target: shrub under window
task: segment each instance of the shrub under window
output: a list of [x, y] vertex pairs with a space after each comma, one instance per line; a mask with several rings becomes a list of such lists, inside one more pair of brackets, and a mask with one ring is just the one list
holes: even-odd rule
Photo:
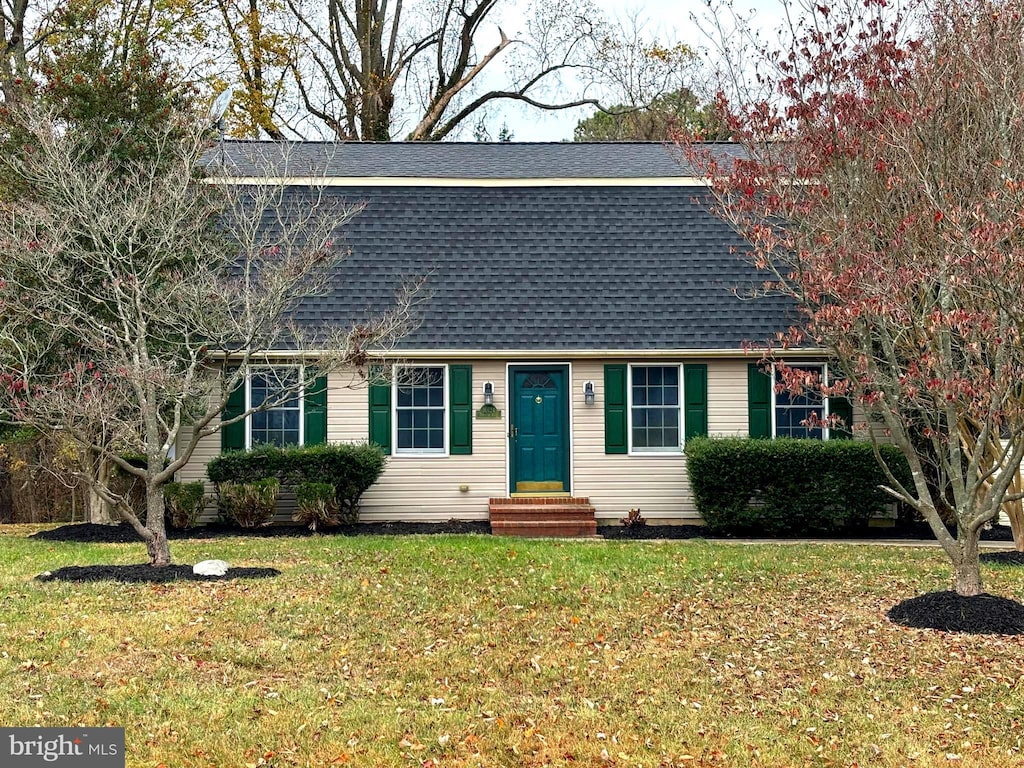
[[[709, 530], [719, 533], [744, 534], [799, 535], [833, 532], [866, 525], [872, 516], [882, 513], [893, 499], [878, 487], [888, 482], [868, 443], [847, 440], [821, 441], [792, 439], [695, 438], [686, 445], [687, 469], [694, 500]], [[881, 446], [881, 453], [888, 467], [901, 482], [910, 483], [909, 467], [900, 451], [892, 446]]]

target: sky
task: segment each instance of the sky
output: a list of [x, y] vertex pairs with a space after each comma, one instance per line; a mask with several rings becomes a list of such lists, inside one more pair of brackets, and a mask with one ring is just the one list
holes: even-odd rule
[[[700, 18], [708, 14], [708, 4], [703, 0], [595, 0], [610, 18], [628, 18], [635, 12], [645, 23], [645, 28], [661, 42], [668, 43], [682, 42], [706, 54], [709, 48], [709, 41], [703, 37], [693, 17]], [[509, 104], [500, 109], [493, 109], [489, 112], [487, 123], [493, 139], [504, 123], [512, 131], [514, 141], [561, 141], [571, 139], [577, 122], [593, 113], [592, 107], [554, 112], [545, 112]], [[782, 0], [733, 0], [734, 10], [743, 17], [747, 17], [760, 34], [773, 38], [784, 17]], [[520, 0], [514, 6], [507, 9], [501, 23], [505, 29], [515, 29], [521, 25], [527, 2]]]

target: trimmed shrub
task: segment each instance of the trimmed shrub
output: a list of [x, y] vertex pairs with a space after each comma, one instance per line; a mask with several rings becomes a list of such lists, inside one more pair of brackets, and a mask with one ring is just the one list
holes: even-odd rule
[[207, 499], [204, 494], [204, 486], [202, 482], [197, 481], [188, 483], [172, 482], [165, 484], [163, 490], [165, 502], [171, 525], [181, 529], [194, 527]]
[[276, 478], [265, 478], [245, 483], [224, 482], [218, 486], [220, 511], [224, 516], [243, 528], [252, 528], [269, 525], [273, 517], [281, 484]]
[[[878, 487], [887, 481], [869, 443], [846, 440], [823, 441], [793, 439], [694, 438], [686, 444], [687, 470], [696, 505], [710, 531], [717, 533], [744, 534], [801, 535], [826, 533], [866, 526], [871, 517], [882, 512], [893, 499]], [[883, 459], [896, 477], [906, 484], [910, 482], [909, 467], [899, 450], [892, 446], [882, 446]]]
[[300, 483], [296, 488], [296, 497], [297, 509], [292, 519], [316, 532], [317, 528], [334, 527], [341, 523], [338, 504], [335, 498], [335, 491], [334, 486], [328, 483]]
[[225, 483], [247, 483], [262, 478], [273, 477], [278, 479], [282, 485], [297, 486], [302, 483], [327, 483], [333, 486], [340, 515], [344, 520], [354, 522], [358, 516], [358, 506], [361, 496], [380, 476], [385, 466], [386, 458], [379, 447], [367, 444], [320, 444], [311, 446], [282, 448], [271, 446], [261, 446], [249, 451], [229, 452], [211, 460], [207, 467], [208, 477], [219, 486]]

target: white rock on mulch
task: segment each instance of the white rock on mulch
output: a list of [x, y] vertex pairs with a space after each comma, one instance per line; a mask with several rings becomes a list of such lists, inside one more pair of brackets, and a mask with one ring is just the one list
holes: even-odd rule
[[198, 563], [193, 566], [193, 573], [197, 575], [206, 576], [225, 576], [229, 568], [229, 564], [222, 560], [206, 560]]

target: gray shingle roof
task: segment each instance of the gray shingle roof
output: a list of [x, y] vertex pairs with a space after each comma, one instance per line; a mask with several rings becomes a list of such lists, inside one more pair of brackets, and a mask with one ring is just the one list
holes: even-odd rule
[[[762, 341], [794, 320], [782, 299], [742, 299], [735, 296], [763, 279], [735, 250], [744, 242], [726, 225], [708, 212], [708, 191], [700, 187], [658, 186], [529, 187], [377, 187], [331, 187], [326, 192], [366, 206], [340, 233], [352, 254], [337, 267], [330, 295], [305, 300], [298, 319], [313, 324], [348, 324], [386, 306], [403, 279], [426, 275], [431, 298], [421, 306], [422, 326], [400, 342], [399, 349], [676, 350], [740, 349], [744, 341]], [[295, 186], [289, 193], [296, 201], [309, 192]]]
[[[657, 142], [585, 143], [483, 143], [265, 142], [225, 141], [224, 148], [226, 174], [241, 176], [303, 176], [496, 179], [527, 178], [663, 178], [695, 175], [676, 147]], [[719, 157], [733, 157], [739, 154], [738, 146], [727, 143], [711, 143], [704, 145]], [[219, 149], [210, 153], [211, 162], [220, 163]]]

